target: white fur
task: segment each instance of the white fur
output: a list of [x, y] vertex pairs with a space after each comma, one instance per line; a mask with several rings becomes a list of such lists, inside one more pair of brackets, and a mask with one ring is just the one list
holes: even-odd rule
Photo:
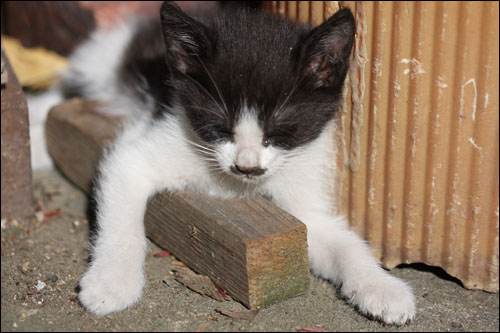
[[[331, 198], [328, 194], [329, 174], [332, 160], [329, 153], [333, 143], [326, 129], [318, 139], [307, 145], [290, 152], [262, 145], [262, 132], [251, 109], [245, 109], [235, 129], [235, 141], [208, 147], [197, 140], [185, 118], [170, 116], [151, 123], [147, 120], [140, 120], [128, 124], [114, 146], [101, 163], [97, 198], [99, 205], [97, 221], [99, 230], [92, 252], [93, 259], [80, 282], [80, 301], [90, 311], [98, 315], [103, 315], [129, 307], [139, 300], [144, 286], [144, 263], [146, 248], [143, 220], [147, 199], [156, 192], [163, 190], [181, 191], [188, 188], [212, 195], [228, 197], [261, 194], [271, 198], [279, 206], [304, 222], [307, 226], [310, 263], [313, 272], [339, 286], [341, 294], [361, 312], [389, 324], [401, 325], [415, 316], [414, 296], [407, 284], [391, 276], [378, 265], [371, 255], [368, 246], [352, 231], [348, 229], [346, 221], [341, 217], [332, 215]], [[229, 169], [235, 162], [247, 167], [257, 166], [267, 169], [263, 175], [251, 178], [233, 173]], [[113, 77], [101, 72], [96, 79], [111, 80], [108, 84], [112, 85]], [[126, 105], [126, 99], [114, 105]]]
[[63, 98], [60, 92], [56, 89], [52, 89], [45, 93], [38, 94], [30, 93], [27, 94], [27, 100], [29, 119], [30, 141], [31, 163], [32, 170], [38, 170], [49, 169], [53, 167], [53, 163], [47, 151], [45, 136], [45, 123], [50, 108], [62, 102]]
[[260, 153], [262, 145], [263, 133], [256, 121], [256, 115], [252, 112], [246, 111], [240, 119], [234, 130], [235, 143], [235, 155], [232, 159], [231, 164], [235, 164], [239, 166], [248, 168], [257, 167], [265, 167], [262, 163]]
[[[110, 114], [132, 116], [136, 108], [141, 106], [134, 99], [130, 97], [117, 82], [117, 70], [121, 62], [124, 51], [133, 35], [139, 21], [138, 19], [131, 19], [125, 23], [111, 30], [96, 30], [87, 41], [80, 45], [70, 57], [70, 69], [65, 73], [64, 77], [78, 77], [79, 81], [86, 83], [82, 92], [84, 96], [90, 96], [94, 99], [106, 102], [102, 107], [105, 112]], [[138, 86], [144, 85], [144, 82], [138, 82]]]

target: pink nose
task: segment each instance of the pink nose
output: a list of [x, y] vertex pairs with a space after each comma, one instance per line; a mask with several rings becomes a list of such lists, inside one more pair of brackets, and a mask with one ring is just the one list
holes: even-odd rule
[[237, 154], [236, 161], [235, 159], [235, 164], [244, 169], [249, 169], [257, 167], [259, 167], [259, 154], [257, 150], [258, 149], [253, 149], [250, 147], [245, 147], [240, 150]]
[[267, 170], [260, 167], [259, 158], [259, 154], [257, 150], [250, 147], [245, 147], [238, 152], [234, 165], [230, 168], [233, 173], [249, 176], [258, 176], [263, 174]]

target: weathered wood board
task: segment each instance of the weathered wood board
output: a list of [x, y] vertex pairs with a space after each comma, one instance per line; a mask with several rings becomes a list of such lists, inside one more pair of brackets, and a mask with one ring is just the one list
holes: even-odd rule
[[[162, 192], [151, 198], [145, 217], [146, 233], [149, 238], [160, 246], [167, 249], [196, 272], [207, 275], [220, 287], [249, 308], [256, 308], [303, 293], [309, 288], [309, 271], [306, 230], [305, 225], [264, 198], [258, 197], [243, 199], [219, 199], [192, 192], [178, 193]], [[48, 150], [56, 164], [65, 175], [81, 188], [88, 191], [103, 149], [112, 142], [121, 119], [94, 112], [96, 104], [75, 99], [51, 109], [47, 120], [46, 129]]]

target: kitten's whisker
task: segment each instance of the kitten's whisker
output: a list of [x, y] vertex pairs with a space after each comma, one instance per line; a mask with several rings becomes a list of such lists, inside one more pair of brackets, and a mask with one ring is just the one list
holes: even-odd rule
[[213, 173], [215, 175], [222, 176], [221, 181], [228, 176], [227, 172], [225, 172], [225, 170], [221, 168], [209, 168], [209, 171]]
[[218, 162], [218, 160], [214, 157], [216, 156], [208, 155], [202, 155], [199, 157], [197, 157], [203, 159], [207, 161], [214, 161]]
[[216, 151], [215, 150], [205, 146], [192, 141], [187, 139], [184, 139], [184, 141], [196, 147], [200, 148], [209, 152], [216, 153]]
[[212, 162], [218, 162], [217, 159], [213, 158], [206, 158], [200, 157], [200, 161], [201, 160]]
[[199, 153], [203, 154], [204, 156], [211, 157], [215, 157], [216, 154], [213, 152], [199, 149], [195, 148], [194, 150]]
[[287, 158], [291, 158], [296, 156], [300, 156], [304, 153], [302, 152], [295, 152], [297, 153], [292, 153], [284, 155], [283, 156], [283, 157], [289, 159]]
[[211, 151], [198, 148], [195, 146], [193, 147], [194, 151], [195, 151], [202, 154], [206, 156], [215, 156], [216, 154], [215, 152]]
[[220, 112], [218, 112], [212, 109], [204, 107], [193, 105], [187, 105], [184, 107], [189, 107], [194, 108], [205, 111], [207, 111], [214, 114], [219, 115], [220, 115]]
[[210, 78], [218, 94], [220, 99], [224, 106], [226, 111], [228, 111], [227, 105], [226, 104], [218, 87], [215, 81], [210, 73], [203, 62], [199, 56], [197, 56], [197, 57], [199, 61], [202, 65], [204, 69]]
[[225, 173], [225, 170], [221, 168], [210, 168], [210, 171], [222, 174]]

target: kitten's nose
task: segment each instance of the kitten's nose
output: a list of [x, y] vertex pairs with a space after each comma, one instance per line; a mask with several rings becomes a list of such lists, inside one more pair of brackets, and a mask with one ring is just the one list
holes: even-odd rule
[[266, 169], [259, 166], [260, 165], [259, 161], [260, 157], [259, 148], [256, 144], [242, 144], [242, 145], [238, 150], [233, 166], [230, 168], [232, 172], [238, 175], [243, 175], [249, 177], [259, 176], [265, 173]]
[[233, 173], [238, 174], [249, 176], [259, 176], [265, 173], [266, 169], [258, 167], [254, 167], [250, 168], [239, 166], [236, 164], [230, 168]]

